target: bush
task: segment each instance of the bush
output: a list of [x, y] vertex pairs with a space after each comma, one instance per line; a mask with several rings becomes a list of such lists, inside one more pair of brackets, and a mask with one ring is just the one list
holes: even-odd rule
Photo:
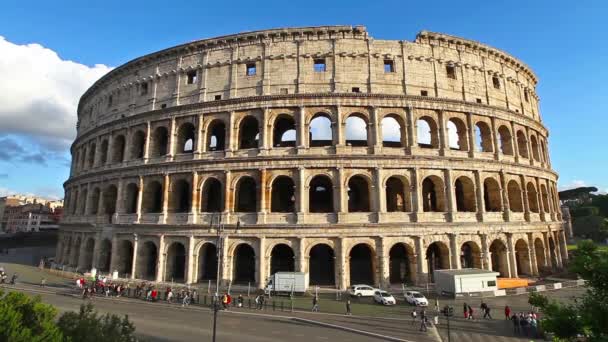
[[591, 216], [595, 216], [599, 214], [599, 210], [597, 207], [591, 206], [582, 206], [584, 207], [579, 207], [571, 209], [571, 216], [575, 219], [580, 217]]
[[79, 313], [69, 312], [61, 316], [57, 324], [64, 334], [69, 337], [66, 341], [108, 342], [106, 341], [121, 342], [129, 342], [136, 341], [134, 334], [135, 328], [126, 315], [122, 319], [115, 315], [109, 315], [99, 316], [93, 308], [93, 304], [89, 303], [86, 305], [81, 305]]

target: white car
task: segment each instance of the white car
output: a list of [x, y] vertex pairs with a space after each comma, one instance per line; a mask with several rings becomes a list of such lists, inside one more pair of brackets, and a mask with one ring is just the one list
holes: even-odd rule
[[367, 297], [374, 296], [374, 292], [378, 289], [376, 289], [368, 285], [353, 285], [349, 288], [348, 292], [351, 296], [362, 297]]
[[410, 304], [418, 306], [422, 306], [424, 307], [428, 306], [428, 300], [420, 292], [414, 291], [407, 291], [404, 296], [406, 301]]
[[374, 301], [380, 304], [385, 305], [395, 305], [396, 301], [394, 297], [389, 293], [385, 291], [379, 290], [378, 290], [374, 292]]

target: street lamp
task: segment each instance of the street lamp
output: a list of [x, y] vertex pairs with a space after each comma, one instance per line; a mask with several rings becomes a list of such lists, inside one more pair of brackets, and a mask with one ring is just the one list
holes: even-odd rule
[[453, 307], [448, 305], [446, 305], [443, 309], [442, 311], [447, 320], [447, 326], [448, 342], [451, 342], [450, 325], [450, 316], [451, 318], [454, 314]]

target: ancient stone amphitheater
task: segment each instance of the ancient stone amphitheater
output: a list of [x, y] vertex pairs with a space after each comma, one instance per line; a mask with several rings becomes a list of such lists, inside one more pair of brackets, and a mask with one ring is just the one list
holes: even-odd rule
[[[567, 257], [556, 188], [557, 175], [551, 168], [547, 144], [548, 133], [540, 118], [535, 74], [522, 62], [504, 52], [480, 43], [440, 33], [421, 31], [414, 41], [376, 40], [361, 26], [327, 26], [264, 30], [195, 41], [137, 58], [103, 76], [82, 96], [78, 109], [78, 135], [71, 149], [73, 158], [70, 179], [65, 183], [66, 209], [57, 250], [57, 262], [82, 270], [117, 271], [120, 277], [164, 282], [205, 283], [219, 275], [224, 283], [263, 286], [267, 277], [277, 271], [308, 272], [310, 284], [343, 288], [358, 282], [379, 285], [432, 282], [433, 269], [472, 267], [497, 270], [504, 277], [532, 276], [561, 267]], [[224, 235], [217, 252], [216, 233], [220, 220]], [[218, 273], [218, 253], [223, 264]]]

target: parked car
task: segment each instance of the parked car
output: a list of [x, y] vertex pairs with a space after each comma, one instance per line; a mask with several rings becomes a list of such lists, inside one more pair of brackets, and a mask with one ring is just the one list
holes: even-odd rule
[[374, 292], [378, 289], [376, 289], [368, 285], [351, 285], [348, 291], [348, 292], [351, 296], [362, 297], [369, 297], [374, 296]]
[[428, 306], [428, 301], [424, 295], [417, 291], [406, 291], [404, 296], [406, 301], [410, 304], [418, 306], [424, 306], [424, 307]]
[[385, 291], [379, 290], [378, 290], [374, 292], [374, 301], [380, 304], [385, 305], [395, 305], [396, 301], [394, 297], [389, 293]]

